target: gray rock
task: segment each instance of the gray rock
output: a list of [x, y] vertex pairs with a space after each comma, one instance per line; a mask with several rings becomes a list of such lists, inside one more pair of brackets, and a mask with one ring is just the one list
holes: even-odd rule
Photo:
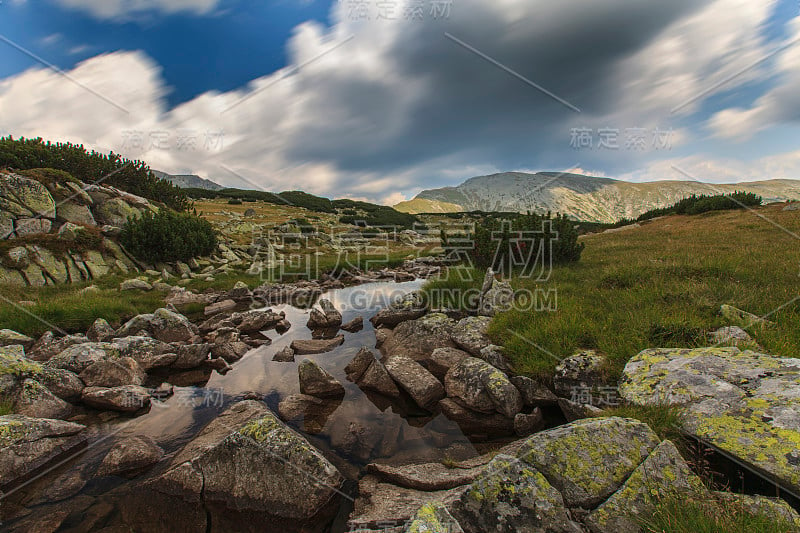
[[281, 350], [276, 352], [273, 357], [273, 361], [280, 362], [295, 362], [295, 354], [293, 350], [290, 346], [286, 346]]
[[86, 342], [67, 347], [66, 349], [50, 358], [44, 365], [53, 368], [61, 368], [79, 374], [88, 367], [95, 363], [103, 361], [112, 361], [121, 357], [121, 353], [119, 347], [115, 344], [103, 342]]
[[488, 329], [491, 319], [487, 317], [468, 317], [459, 321], [455, 326], [451, 334], [452, 339], [458, 347], [476, 357], [481, 357], [481, 350], [490, 345], [491, 341], [487, 334]]
[[397, 387], [383, 364], [375, 358], [374, 354], [365, 347], [363, 347], [345, 369], [348, 379], [358, 384], [359, 388], [376, 392], [388, 397], [399, 397], [400, 393]]
[[178, 369], [193, 369], [208, 361], [212, 348], [212, 344], [203, 343], [201, 344], [191, 344], [178, 346], [176, 351], [177, 357], [171, 366]]
[[556, 394], [563, 397], [572, 398], [577, 390], [587, 390], [596, 391], [607, 385], [607, 362], [605, 358], [592, 350], [587, 350], [563, 359], [556, 368], [553, 381]]
[[425, 315], [426, 309], [421, 294], [417, 292], [413, 292], [406, 295], [396, 302], [394, 302], [387, 308], [381, 310], [369, 320], [375, 328], [382, 326], [393, 328], [403, 322], [417, 319]]
[[758, 327], [763, 327], [771, 324], [771, 322], [763, 318], [730, 305], [723, 304], [720, 309], [720, 315], [727, 320], [728, 320], [731, 325], [737, 325], [745, 328]]
[[274, 313], [270, 310], [263, 311], [259, 310], [253, 310], [243, 313], [235, 313], [231, 316], [231, 320], [241, 332], [249, 333], [267, 330], [276, 326], [284, 317], [284, 315]]
[[470, 357], [462, 360], [450, 369], [445, 377], [445, 386], [448, 396], [459, 399], [463, 405], [478, 412], [489, 413], [496, 411], [508, 418], [513, 418], [518, 413], [522, 411], [523, 405], [522, 396], [504, 373], [480, 359]]
[[131, 279], [123, 281], [120, 285], [120, 291], [149, 291], [153, 289], [152, 285], [143, 280], [137, 279]]
[[334, 413], [341, 403], [341, 397], [337, 398], [327, 398], [323, 399], [303, 394], [294, 394], [287, 397], [280, 401], [277, 409], [282, 420], [289, 422], [303, 421], [303, 429], [306, 433], [315, 434], [322, 432], [326, 425], [330, 416]]
[[185, 316], [161, 307], [153, 313], [139, 315], [126, 322], [117, 332], [117, 337], [123, 337], [135, 335], [142, 331], [147, 331], [156, 339], [165, 342], [189, 341], [198, 331]]
[[529, 414], [523, 413], [517, 413], [514, 418], [514, 430], [518, 437], [526, 437], [543, 429], [544, 425], [544, 419], [540, 408], [535, 408], [533, 412]]
[[228, 291], [227, 296], [229, 299], [236, 300], [240, 300], [249, 299], [251, 295], [251, 291], [245, 282], [237, 281], [231, 290]]
[[385, 366], [389, 374], [398, 385], [407, 392], [420, 407], [427, 408], [432, 407], [438, 401], [445, 397], [445, 392], [443, 386], [435, 377], [417, 362], [407, 357], [399, 356], [393, 356], [388, 359]]
[[558, 398], [558, 405], [562, 413], [569, 422], [587, 418], [593, 418], [602, 415], [602, 409], [589, 404], [578, 403], [564, 398]]
[[86, 336], [80, 335], [69, 335], [57, 338], [52, 332], [48, 331], [41, 336], [27, 352], [30, 358], [37, 361], [46, 361], [73, 345], [86, 343], [90, 340]]
[[514, 376], [509, 379], [522, 395], [524, 406], [535, 407], [549, 406], [557, 404], [558, 400], [557, 396], [545, 386], [525, 376]]
[[357, 332], [363, 330], [363, 316], [358, 316], [353, 319], [347, 323], [342, 325], [341, 329], [347, 332]]
[[79, 376], [87, 387], [99, 387], [110, 388], [127, 385], [142, 385], [145, 377], [145, 373], [134, 359], [127, 357], [122, 357], [117, 359], [111, 360], [99, 361], [92, 364], [82, 371]]
[[470, 354], [462, 350], [455, 348], [438, 348], [433, 351], [428, 361], [428, 370], [435, 375], [438, 379], [443, 380], [449, 369], [456, 365], [464, 359], [470, 357]]
[[486, 414], [471, 410], [462, 405], [457, 401], [451, 398], [445, 398], [439, 402], [439, 407], [446, 418], [456, 423], [464, 434], [472, 436], [489, 436], [493, 437], [510, 436], [515, 434], [514, 424], [514, 420], [503, 416], [498, 413]]
[[342, 315], [333, 305], [328, 299], [323, 298], [318, 301], [319, 309], [312, 307], [307, 325], [308, 329], [316, 329], [339, 328], [342, 323]]
[[718, 329], [710, 333], [709, 336], [711, 342], [718, 346], [742, 346], [740, 347], [752, 346], [755, 344], [751, 336], [744, 330], [737, 326], [726, 326]]
[[171, 345], [147, 336], [130, 336], [114, 339], [113, 344], [119, 351], [120, 356], [129, 357], [137, 361], [140, 367], [146, 372], [159, 368], [167, 367], [173, 364], [177, 360], [177, 355]]
[[457, 322], [440, 313], [431, 313], [421, 318], [400, 323], [392, 332], [388, 334], [380, 349], [388, 357], [396, 355], [407, 357], [419, 362], [426, 361], [436, 348], [455, 347], [454, 343], [451, 339], [451, 334]]
[[517, 457], [542, 473], [561, 494], [568, 507], [594, 508], [619, 489], [628, 477], [659, 444], [659, 439], [648, 426], [636, 420], [612, 417], [581, 420], [535, 434], [527, 439], [517, 453]]
[[36, 379], [51, 392], [56, 396], [66, 401], [70, 402], [78, 400], [85, 385], [77, 375], [67, 370], [47, 367], [43, 367], [41, 372]]
[[37, 381], [29, 378], [23, 379], [12, 396], [13, 412], [17, 414], [35, 418], [62, 419], [68, 417], [72, 411], [72, 406], [68, 403], [55, 395]]
[[250, 351], [251, 347], [247, 344], [241, 341], [214, 343], [211, 348], [211, 355], [212, 359], [216, 359], [220, 358], [229, 363], [235, 362], [241, 359], [246, 353]]
[[31, 235], [44, 234], [49, 233], [52, 227], [52, 223], [50, 220], [42, 218], [20, 218], [15, 221], [14, 229], [17, 236], [20, 237]]
[[78, 424], [58, 420], [34, 418], [18, 415], [0, 416], [0, 486], [10, 485], [51, 463], [63, 454], [68, 453], [86, 442], [85, 426]]
[[110, 342], [114, 337], [116, 332], [105, 319], [97, 318], [87, 332], [86, 335], [89, 340], [93, 342]]
[[320, 398], [335, 398], [344, 396], [345, 391], [343, 386], [331, 375], [316, 363], [308, 359], [304, 359], [300, 364], [298, 368], [298, 372], [300, 385], [300, 392], [303, 394], [313, 396]]
[[143, 409], [150, 405], [150, 397], [148, 391], [141, 386], [133, 385], [128, 385], [111, 388], [93, 387], [86, 387], [82, 392], [81, 399], [84, 404], [97, 409], [116, 411], [127, 413], [134, 413]]
[[164, 454], [163, 449], [156, 443], [152, 437], [145, 435], [128, 437], [116, 443], [105, 456], [97, 471], [97, 477], [112, 476], [134, 477], [161, 460]]
[[0, 346], [19, 345], [23, 346], [26, 351], [33, 346], [34, 342], [32, 338], [9, 329], [2, 329], [0, 332]]
[[330, 351], [339, 346], [344, 342], [344, 336], [340, 335], [330, 339], [295, 340], [291, 343], [291, 347], [295, 354], [300, 355], [306, 355], [324, 353]]
[[482, 316], [493, 317], [498, 313], [507, 311], [513, 308], [515, 293], [509, 282], [503, 281], [493, 280], [491, 288], [482, 295], [479, 302], [478, 314]]

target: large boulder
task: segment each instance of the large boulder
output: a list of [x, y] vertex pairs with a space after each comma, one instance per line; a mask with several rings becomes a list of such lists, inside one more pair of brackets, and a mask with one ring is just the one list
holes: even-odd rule
[[19, 415], [0, 416], [0, 487], [4, 488], [48, 465], [63, 454], [67, 453], [86, 443], [85, 426], [79, 424], [57, 420], [36, 418]]
[[363, 347], [345, 368], [345, 371], [349, 380], [355, 382], [363, 390], [368, 390], [373, 391], [388, 397], [396, 397], [400, 394], [398, 389], [385, 367], [374, 355], [369, 349]]
[[101, 224], [109, 225], [119, 227], [123, 227], [129, 218], [140, 215], [141, 211], [125, 202], [122, 198], [112, 198], [104, 202], [94, 208], [94, 215], [96, 220]]
[[488, 329], [491, 319], [487, 317], [468, 317], [459, 321], [452, 330], [451, 338], [459, 348], [469, 353], [475, 357], [481, 357], [481, 350], [490, 345], [491, 341], [487, 335]]
[[34, 343], [34, 339], [25, 335], [9, 329], [0, 329], [0, 346], [19, 345], [23, 346], [25, 350], [30, 349]]
[[18, 215], [34, 215], [54, 219], [56, 215], [56, 202], [47, 189], [41, 182], [34, 179], [11, 173], [1, 173], [0, 178], [0, 197], [3, 201], [3, 211], [12, 212]]
[[134, 359], [127, 357], [122, 357], [114, 360], [99, 361], [92, 364], [82, 371], [79, 376], [86, 386], [91, 387], [104, 387], [108, 388], [127, 385], [142, 385], [145, 377], [145, 373]]
[[168, 471], [147, 484], [147, 489], [178, 498], [189, 505], [204, 505], [211, 521], [219, 526], [239, 516], [243, 522], [240, 531], [272, 530], [277, 531], [300, 530], [317, 532], [322, 530], [338, 509], [344, 478], [333, 465], [304, 438], [287, 427], [260, 402], [245, 401], [234, 405], [213, 421], [175, 457]]
[[198, 332], [197, 328], [183, 315], [161, 307], [153, 313], [139, 315], [126, 322], [117, 332], [117, 337], [135, 336], [146, 332], [155, 339], [165, 342], [187, 341]]
[[380, 347], [381, 351], [389, 357], [396, 355], [407, 357], [419, 362], [423, 362], [427, 360], [435, 349], [448, 347], [452, 348], [456, 347], [450, 337], [457, 323], [442, 313], [432, 313], [415, 320], [405, 321], [396, 326], [388, 335]]
[[800, 359], [784, 358], [728, 347], [687, 349], [655, 349], [645, 350], [632, 358], [624, 369], [620, 392], [624, 399], [638, 405], [655, 405], [666, 404], [683, 406], [682, 429], [716, 447], [793, 492], [800, 492], [800, 391]]
[[515, 293], [511, 285], [506, 281], [501, 281], [492, 279], [489, 288], [482, 293], [479, 302], [478, 314], [482, 316], [493, 317], [498, 313], [510, 310], [514, 304], [514, 297]]
[[169, 344], [147, 336], [131, 336], [114, 339], [112, 343], [119, 351], [120, 356], [133, 358], [146, 373], [154, 369], [166, 367], [172, 365], [176, 361], [178, 356], [175, 352], [175, 348]]
[[389, 374], [400, 387], [405, 390], [420, 407], [430, 408], [445, 396], [444, 388], [435, 376], [414, 360], [404, 356], [395, 356], [388, 359], [385, 366]]
[[11, 396], [13, 413], [38, 418], [62, 419], [69, 416], [72, 411], [72, 406], [62, 399], [58, 397], [37, 381], [26, 377], [17, 385]]
[[521, 412], [523, 407], [523, 400], [521, 394], [504, 373], [480, 359], [469, 357], [463, 359], [449, 370], [445, 377], [445, 386], [448, 396], [458, 399], [463, 405], [478, 412], [487, 413], [497, 412], [509, 418], [513, 418], [516, 414]]
[[555, 392], [560, 396], [568, 398], [573, 398], [582, 391], [586, 391], [593, 395], [598, 394], [607, 383], [607, 359], [593, 350], [588, 350], [573, 355], [564, 359], [557, 365], [553, 380]]
[[562, 495], [568, 507], [594, 508], [619, 489], [631, 474], [659, 444], [659, 439], [647, 425], [635, 420], [613, 417], [581, 420], [556, 428], [541, 432], [528, 438], [518, 452], [516, 456], [541, 472]]
[[132, 477], [140, 473], [156, 463], [163, 457], [164, 451], [151, 437], [144, 435], [136, 435], [117, 442], [107, 453], [99, 467], [96, 475], [100, 477], [107, 476], [119, 476]]
[[296, 394], [288, 396], [279, 402], [278, 408], [278, 412], [282, 420], [289, 422], [297, 422], [302, 421], [304, 431], [309, 434], [316, 434], [322, 432], [330, 417], [340, 405], [342, 397], [330, 398], [324, 399], [304, 394]]
[[375, 328], [382, 326], [392, 328], [403, 322], [420, 318], [427, 312], [421, 294], [417, 292], [413, 292], [406, 295], [394, 302], [388, 307], [381, 310], [369, 320]]
[[87, 387], [82, 391], [81, 400], [86, 405], [102, 410], [106, 410], [117, 411], [125, 413], [135, 413], [149, 407], [151, 399], [147, 390], [140, 386], [134, 385], [127, 385], [110, 388], [96, 387]]
[[79, 374], [94, 363], [105, 361], [113, 361], [121, 357], [121, 353], [119, 347], [115, 344], [104, 342], [85, 342], [80, 344], [76, 344], [68, 347], [64, 350], [50, 358], [44, 365], [54, 368], [60, 368], [74, 373]]

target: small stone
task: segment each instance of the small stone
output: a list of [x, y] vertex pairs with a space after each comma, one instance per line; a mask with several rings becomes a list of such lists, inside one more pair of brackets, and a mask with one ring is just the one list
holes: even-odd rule
[[300, 385], [300, 393], [321, 398], [334, 398], [344, 396], [345, 391], [343, 386], [331, 375], [316, 363], [308, 359], [304, 359], [299, 365], [298, 370]]
[[278, 362], [295, 362], [295, 354], [293, 350], [290, 346], [286, 346], [281, 350], [275, 353], [272, 360]]

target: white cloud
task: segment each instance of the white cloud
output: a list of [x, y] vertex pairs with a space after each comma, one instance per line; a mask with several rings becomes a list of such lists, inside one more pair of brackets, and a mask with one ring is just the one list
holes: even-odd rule
[[[598, 0], [583, 21], [577, 3], [556, 4], [542, 0], [504, 0], [497, 6], [476, 0], [463, 0], [453, 6], [452, 20], [419, 22], [353, 21], [348, 19], [346, 2], [334, 4], [331, 29], [312, 22], [299, 25], [287, 45], [291, 64], [287, 68], [251, 81], [246, 88], [224, 93], [207, 92], [169, 111], [165, 104], [166, 85], [156, 64], [142, 52], [121, 52], [89, 58], [69, 72], [71, 80], [45, 69], [33, 69], [0, 81], [0, 128], [13, 134], [79, 142], [104, 151], [112, 150], [169, 172], [195, 172], [226, 185], [277, 190], [297, 189], [337, 197], [352, 195], [393, 204], [425, 188], [458, 183], [472, 176], [517, 169], [505, 166], [510, 155], [529, 162], [514, 166], [542, 168], [536, 157], [559, 157], [552, 171], [577, 163], [585, 154], [574, 154], [568, 146], [569, 125], [632, 127], [670, 127], [670, 110], [761, 55], [764, 48], [760, 32], [774, 2], [714, 0], [701, 8], [655, 3], [646, 5], [664, 25], [642, 36], [625, 24], [637, 46], [598, 51], [570, 41], [590, 29], [605, 32], [601, 39], [613, 37], [620, 13], [636, 8], [621, 0]], [[554, 71], [541, 82], [555, 90], [560, 80], [585, 110], [579, 116], [442, 36], [446, 29], [518, 69], [532, 62]], [[217, 0], [132, 1], [57, 0], [64, 5], [84, 9], [101, 18], [116, 18], [147, 10], [209, 12], [217, 6]], [[614, 174], [603, 167], [619, 162], [598, 160], [578, 163], [595, 175]], [[628, 179], [664, 178], [656, 163]], [[693, 133], [676, 126], [672, 146], [687, 142]], [[571, 46], [571, 55], [554, 62], [550, 55]], [[152, 145], [162, 132], [169, 135], [167, 148]], [[726, 176], [727, 161], [708, 175]], [[574, 72], [572, 61], [586, 61], [585, 71]], [[535, 58], [533, 51], [546, 43], [548, 47]], [[576, 31], [553, 30], [563, 23]], [[177, 146], [180, 139], [196, 143]], [[621, 151], [610, 158], [631, 155]], [[745, 83], [747, 75], [732, 83]]]
[[216, 8], [220, 0], [53, 0], [64, 7], [84, 11], [99, 19], [124, 19], [147, 12], [157, 12], [165, 14], [173, 14], [181, 12], [186, 12], [201, 15], [207, 14]]

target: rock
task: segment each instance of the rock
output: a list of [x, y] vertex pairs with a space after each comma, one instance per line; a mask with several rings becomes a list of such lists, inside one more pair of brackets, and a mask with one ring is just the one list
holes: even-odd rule
[[558, 405], [562, 413], [568, 422], [588, 418], [593, 418], [601, 415], [603, 410], [590, 404], [582, 404], [563, 398], [558, 398]]
[[330, 339], [295, 340], [291, 343], [291, 347], [295, 354], [300, 355], [318, 354], [330, 351], [339, 346], [344, 342], [344, 336], [340, 335]]
[[128, 385], [111, 388], [93, 387], [88, 387], [83, 390], [81, 397], [82, 403], [101, 410], [106, 410], [117, 411], [127, 413], [134, 413], [143, 409], [150, 405], [150, 397], [146, 389], [140, 386], [134, 385]]
[[457, 502], [453, 503], [453, 514], [465, 531], [508, 531], [533, 533], [538, 532], [579, 533], [583, 530], [570, 518], [561, 495], [540, 472], [514, 457], [501, 454], [494, 458], [483, 473], [465, 490]]
[[507, 311], [513, 308], [514, 300], [514, 291], [509, 282], [504, 281], [492, 280], [492, 284], [490, 289], [483, 293], [479, 301], [478, 315], [489, 317], [494, 317], [497, 313]]
[[0, 486], [7, 487], [45, 467], [64, 454], [69, 453], [86, 442], [85, 426], [78, 424], [58, 420], [35, 418], [19, 415], [0, 416]]
[[256, 210], [252, 208], [249, 208], [245, 210], [244, 215], [246, 217], [253, 217], [257, 215]]
[[638, 533], [641, 529], [638, 522], [649, 517], [655, 510], [654, 501], [671, 496], [677, 496], [692, 500], [701, 499], [710, 495], [701, 480], [692, 472], [675, 447], [670, 441], [663, 441], [652, 452], [635, 470], [620, 489], [612, 495], [588, 516], [586, 521], [592, 531], [599, 533], [610, 531], [622, 533]]
[[173, 347], [166, 343], [147, 336], [131, 336], [114, 339], [113, 344], [118, 349], [121, 356], [130, 357], [135, 360], [146, 373], [154, 369], [166, 367], [171, 365], [176, 361], [177, 357]]
[[476, 357], [480, 357], [482, 349], [490, 345], [492, 341], [486, 336], [491, 319], [487, 317], [468, 317], [459, 321], [452, 330], [451, 337], [457, 346], [467, 352]]
[[123, 291], [139, 290], [140, 291], [149, 291], [153, 289], [152, 285], [143, 280], [137, 279], [128, 279], [130, 280], [123, 281], [120, 285], [120, 290]]
[[272, 360], [278, 362], [295, 362], [295, 355], [293, 350], [290, 346], [286, 346], [281, 350], [276, 352]]
[[52, 332], [48, 331], [41, 336], [27, 352], [31, 359], [38, 361], [46, 361], [73, 345], [86, 343], [89, 339], [82, 335], [68, 335], [63, 337], [57, 338]]
[[318, 329], [339, 328], [342, 323], [342, 315], [333, 305], [328, 299], [323, 298], [318, 301], [319, 309], [315, 308], [311, 308], [309, 319], [307, 325], [308, 329]]
[[313, 396], [320, 398], [335, 398], [344, 396], [344, 387], [331, 375], [316, 363], [308, 359], [304, 359], [300, 364], [298, 368], [300, 387], [300, 392], [303, 394]]
[[240, 513], [251, 521], [256, 520], [260, 528], [265, 524], [276, 531], [297, 530], [319, 531], [336, 513], [340, 500], [340, 489], [345, 479], [327, 460], [302, 437], [281, 423], [263, 404], [252, 401], [243, 401], [233, 406], [214, 420], [189, 444], [177, 455], [170, 469], [149, 485], [153, 490], [179, 496], [185, 502], [202, 502], [209, 511], [211, 523], [220, 524], [223, 516]]
[[396, 302], [394, 302], [387, 308], [381, 310], [369, 320], [375, 328], [382, 326], [393, 328], [403, 322], [417, 319], [425, 315], [426, 311], [422, 296], [419, 292], [414, 292], [406, 295]]
[[251, 347], [247, 344], [241, 341], [214, 343], [211, 348], [211, 355], [212, 359], [220, 358], [229, 363], [235, 362], [241, 359], [246, 353], [250, 351]]
[[439, 402], [439, 406], [445, 417], [457, 424], [464, 434], [472, 436], [478, 435], [495, 437], [515, 435], [514, 420], [496, 413], [490, 414], [481, 413], [467, 408], [451, 398], [445, 398]]
[[503, 347], [491, 344], [481, 349], [479, 354], [477, 357], [483, 360], [507, 374], [511, 372], [511, 367], [503, 352]]
[[253, 310], [243, 313], [234, 313], [230, 318], [241, 332], [249, 333], [263, 331], [275, 327], [284, 319], [284, 315], [274, 313], [270, 310], [263, 311], [259, 310]]
[[147, 331], [156, 339], [165, 342], [189, 341], [197, 332], [197, 328], [185, 316], [161, 307], [152, 314], [141, 314], [126, 322], [117, 332], [117, 337], [123, 337], [135, 335], [142, 331]]
[[112, 198], [95, 207], [94, 213], [96, 218], [99, 223], [119, 227], [123, 227], [129, 218], [133, 216], [137, 216], [142, 212], [138, 209], [132, 207], [121, 198]]
[[529, 414], [523, 413], [517, 413], [514, 418], [514, 430], [518, 437], [526, 437], [543, 429], [544, 425], [544, 419], [540, 408], [535, 408], [533, 412]]
[[208, 361], [212, 348], [212, 344], [190, 344], [177, 347], [177, 357], [171, 366], [178, 369], [193, 369]]
[[105, 319], [97, 318], [87, 332], [86, 335], [89, 340], [93, 342], [110, 342], [114, 337], [116, 332]]
[[525, 376], [515, 376], [510, 378], [510, 380], [522, 395], [524, 405], [530, 407], [538, 407], [555, 405], [559, 402], [557, 396], [545, 386]]
[[349, 380], [355, 382], [363, 390], [370, 390], [388, 397], [399, 397], [400, 393], [397, 387], [383, 364], [375, 358], [374, 354], [365, 347], [363, 347], [345, 368], [345, 371]]
[[487, 414], [496, 411], [508, 418], [512, 418], [523, 409], [522, 396], [505, 374], [482, 360], [472, 357], [463, 359], [449, 370], [445, 377], [445, 387], [448, 396], [459, 399], [462, 404], [470, 409]]
[[104, 342], [85, 342], [80, 344], [76, 344], [68, 347], [48, 360], [45, 365], [52, 368], [61, 368], [79, 374], [94, 363], [104, 361], [112, 361], [118, 359], [121, 355], [119, 347], [115, 344]]
[[205, 307], [204, 311], [204, 315], [207, 316], [215, 315], [221, 313], [235, 309], [237, 305], [235, 301], [231, 299], [227, 299], [209, 305]]
[[428, 532], [464, 533], [464, 531], [444, 505], [439, 502], [431, 502], [422, 506], [417, 512], [408, 522], [404, 531], [409, 533]]
[[47, 487], [42, 493], [40, 498], [37, 503], [55, 502], [74, 497], [84, 488], [91, 474], [89, 473], [90, 467], [84, 464], [71, 469], [51, 481]]
[[451, 368], [466, 358], [470, 357], [470, 354], [462, 350], [455, 348], [438, 348], [433, 351], [428, 361], [428, 370], [435, 375], [438, 379], [443, 380], [449, 369]]
[[726, 326], [718, 329], [710, 333], [709, 336], [711, 342], [718, 346], [730, 346], [743, 347], [754, 346], [755, 343], [750, 335], [744, 330], [737, 326]]
[[227, 292], [227, 297], [232, 300], [240, 300], [249, 299], [251, 296], [251, 292], [247, 284], [241, 281], [237, 281], [232, 289]]
[[133, 477], [160, 461], [164, 454], [163, 450], [150, 436], [142, 435], [136, 435], [122, 440], [114, 445], [105, 456], [97, 471], [97, 477], [116, 476]]
[[52, 223], [50, 220], [42, 218], [20, 218], [15, 221], [14, 229], [17, 237], [22, 237], [30, 235], [46, 234], [49, 233], [52, 227]]
[[373, 451], [383, 438], [382, 428], [377, 428], [371, 424], [368, 428], [357, 422], [350, 422], [348, 423], [338, 423], [332, 424], [330, 431], [330, 436], [331, 446], [336, 449], [338, 453], [360, 462], [366, 461], [370, 458]]
[[327, 423], [329, 418], [341, 403], [341, 398], [332, 398], [323, 399], [303, 394], [295, 394], [286, 397], [278, 404], [278, 411], [281, 418], [285, 421], [290, 422], [303, 421], [303, 427], [304, 431], [310, 434], [316, 434], [322, 432]]
[[29, 350], [33, 346], [34, 342], [32, 338], [9, 329], [2, 329], [0, 332], [0, 346], [19, 345], [23, 346], [25, 350]]
[[358, 316], [353, 319], [347, 323], [342, 325], [341, 329], [347, 332], [357, 332], [363, 330], [363, 316]]
[[56, 396], [66, 401], [70, 402], [78, 400], [85, 385], [81, 379], [75, 374], [67, 370], [47, 367], [43, 367], [41, 373], [36, 376], [36, 379], [51, 392]]
[[613, 417], [581, 420], [535, 434], [527, 439], [516, 456], [546, 476], [549, 481], [561, 494], [568, 507], [594, 508], [619, 489], [631, 474], [659, 444], [659, 439], [647, 425], [635, 420]]
[[72, 406], [67, 402], [56, 396], [34, 379], [23, 379], [12, 396], [13, 412], [20, 415], [28, 416], [34, 418], [57, 419], [62, 419], [68, 417], [72, 411]]
[[456, 324], [455, 321], [440, 313], [431, 313], [421, 318], [400, 323], [387, 337], [380, 350], [389, 357], [396, 355], [408, 357], [419, 362], [426, 361], [436, 348], [456, 347], [451, 338], [451, 334]]
[[726, 507], [741, 508], [752, 514], [771, 516], [777, 521], [782, 521], [792, 525], [800, 531], [800, 515], [785, 501], [779, 498], [771, 498], [759, 495], [750, 495], [725, 492], [714, 492], [712, 495]]
[[85, 233], [85, 228], [81, 226], [68, 222], [66, 222], [59, 228], [58, 233], [59, 237], [67, 241], [74, 241], [78, 239], [81, 234]]
[[110, 361], [99, 361], [92, 364], [82, 371], [79, 376], [87, 387], [99, 387], [110, 388], [127, 385], [142, 385], [145, 377], [145, 373], [134, 359], [127, 357], [123, 357]]
[[553, 381], [556, 394], [563, 397], [570, 398], [576, 398], [576, 391], [586, 390], [596, 392], [607, 384], [607, 362], [605, 358], [592, 350], [587, 350], [563, 359], [556, 368]]
[[423, 491], [435, 491], [446, 490], [470, 484], [481, 474], [487, 461], [474, 466], [467, 466], [459, 463], [454, 467], [446, 466], [440, 462], [434, 463], [425, 463], [397, 466], [386, 464], [372, 463], [367, 466], [367, 471], [384, 481], [390, 482], [400, 487]]
[[683, 406], [681, 427], [684, 431], [712, 445], [791, 491], [800, 492], [800, 394], [796, 385], [800, 380], [800, 359], [781, 358], [731, 347], [689, 349], [657, 349], [645, 350], [632, 358], [625, 367], [620, 386], [620, 393], [624, 399], [636, 405], [663, 404]]
[[748, 312], [742, 310], [727, 304], [723, 304], [720, 309], [720, 315], [724, 318], [729, 321], [731, 325], [738, 325], [744, 328], [757, 327], [762, 327], [771, 324], [771, 322], [763, 318]]
[[418, 363], [407, 357], [395, 356], [388, 359], [385, 366], [389, 374], [400, 387], [405, 390], [420, 407], [428, 408], [434, 405], [439, 400], [445, 397], [445, 392], [443, 386], [434, 376]]
[[95, 226], [96, 222], [94, 217], [88, 206], [73, 202], [60, 202], [56, 207], [56, 211], [57, 219], [70, 223], [86, 225], [87, 226]]

